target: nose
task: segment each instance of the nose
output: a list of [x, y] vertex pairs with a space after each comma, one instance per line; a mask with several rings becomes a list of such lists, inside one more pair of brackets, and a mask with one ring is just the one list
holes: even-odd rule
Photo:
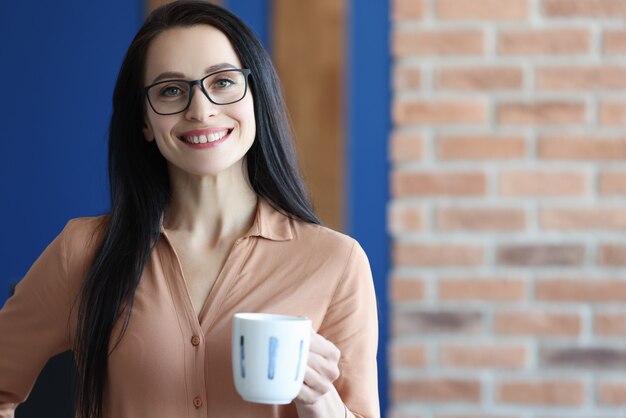
[[210, 117], [215, 116], [218, 112], [218, 106], [211, 102], [199, 85], [194, 85], [191, 92], [192, 96], [189, 106], [185, 112], [185, 117], [191, 120], [202, 121]]

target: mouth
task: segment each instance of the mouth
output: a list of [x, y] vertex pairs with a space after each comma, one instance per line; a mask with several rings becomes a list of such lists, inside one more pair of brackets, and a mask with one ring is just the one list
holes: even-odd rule
[[223, 129], [223, 130], [207, 132], [191, 132], [188, 134], [180, 136], [179, 139], [186, 143], [191, 144], [204, 144], [215, 143], [223, 139], [229, 135], [232, 131], [232, 129]]

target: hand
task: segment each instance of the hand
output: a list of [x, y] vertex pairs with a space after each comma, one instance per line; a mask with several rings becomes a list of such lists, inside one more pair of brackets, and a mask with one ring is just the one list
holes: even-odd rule
[[311, 407], [331, 391], [334, 392], [333, 382], [340, 376], [339, 365], [338, 367], [341, 354], [339, 349], [332, 343], [320, 335], [312, 329], [307, 367], [304, 378], [304, 383], [295, 401], [297, 405], [305, 407]]

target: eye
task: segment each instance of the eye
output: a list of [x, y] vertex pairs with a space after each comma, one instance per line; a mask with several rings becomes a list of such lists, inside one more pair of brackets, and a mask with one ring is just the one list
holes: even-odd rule
[[235, 84], [235, 82], [227, 78], [221, 78], [216, 80], [213, 84], [216, 88], [221, 89], [227, 88], [234, 84]]
[[168, 86], [161, 89], [160, 94], [161, 96], [170, 97], [178, 96], [178, 95], [182, 94], [182, 91], [180, 87], [176, 86]]
[[173, 81], [167, 81], [155, 86], [155, 92], [159, 98], [164, 99], [173, 99], [181, 97], [187, 95], [188, 86], [183, 82], [177, 81], [171, 80]]

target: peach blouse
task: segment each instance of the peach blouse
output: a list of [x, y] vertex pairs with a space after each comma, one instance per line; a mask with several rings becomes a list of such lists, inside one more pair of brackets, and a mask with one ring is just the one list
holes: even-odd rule
[[[131, 317], [125, 334], [110, 355], [103, 410], [106, 418], [231, 418], [297, 418], [295, 405], [271, 406], [244, 402], [236, 392], [232, 377], [230, 348], [232, 315], [237, 312], [265, 312], [308, 316], [312, 321], [314, 329], [341, 349], [340, 378], [334, 383], [345, 405], [357, 417], [379, 417], [376, 354], [378, 333], [376, 301], [370, 267], [365, 253], [355, 240], [325, 227], [289, 219], [260, 198], [255, 220], [250, 230], [235, 243], [199, 315], [195, 314], [177, 255], [163, 232], [145, 267], [135, 298]], [[73, 347], [79, 289], [97, 247], [96, 230], [105, 217], [73, 219], [36, 261], [0, 312], [0, 418], [12, 418], [17, 404], [25, 400], [38, 374], [49, 358]], [[111, 338], [113, 346], [120, 329], [119, 323]]]

